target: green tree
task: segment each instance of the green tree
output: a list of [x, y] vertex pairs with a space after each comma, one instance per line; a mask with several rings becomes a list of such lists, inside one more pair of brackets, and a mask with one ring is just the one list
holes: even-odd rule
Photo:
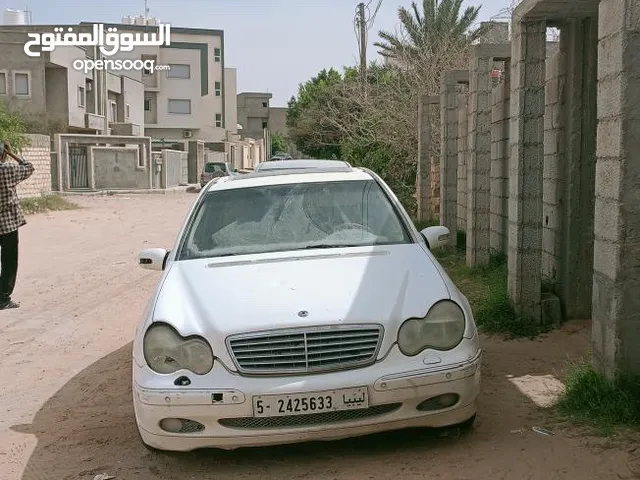
[[287, 149], [286, 142], [284, 136], [280, 133], [275, 133], [271, 135], [271, 146], [272, 144], [271, 153], [272, 156], [278, 153], [286, 153]]
[[332, 68], [323, 70], [310, 80], [300, 85], [297, 96], [292, 97], [288, 103], [287, 122], [290, 137], [301, 152], [312, 157], [323, 158], [340, 158], [340, 142], [342, 137], [340, 132], [332, 122], [326, 122], [327, 112], [331, 111], [332, 104], [336, 99], [333, 89], [343, 81], [342, 75], [336, 70]]
[[402, 28], [402, 34], [395, 34], [380, 30], [379, 35], [382, 41], [377, 42], [373, 45], [379, 48], [379, 52], [383, 57], [402, 59], [406, 61], [432, 53], [440, 49], [467, 45], [481, 34], [483, 30], [471, 28], [479, 16], [480, 7], [468, 7], [461, 13], [463, 0], [423, 0], [421, 9], [415, 1], [411, 3], [410, 9], [403, 7], [398, 8], [398, 15]]
[[26, 127], [25, 123], [20, 116], [12, 112], [10, 112], [4, 103], [0, 101], [0, 141], [8, 141], [14, 151], [19, 151], [24, 147], [30, 144], [30, 140], [26, 135]]

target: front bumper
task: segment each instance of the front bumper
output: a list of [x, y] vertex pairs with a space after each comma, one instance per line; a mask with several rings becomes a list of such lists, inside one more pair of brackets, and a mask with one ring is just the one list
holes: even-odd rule
[[[396, 361], [391, 358], [365, 368], [324, 374], [289, 377], [245, 377], [230, 373], [220, 366], [215, 388], [150, 388], [140, 385], [149, 375], [148, 367], [139, 366], [134, 362], [133, 394], [135, 417], [142, 440], [148, 445], [161, 450], [186, 451], [209, 447], [228, 449], [251, 446], [260, 446], [318, 440], [332, 440], [412, 427], [441, 427], [453, 425], [466, 421], [476, 413], [476, 400], [479, 393], [482, 351], [478, 349], [477, 353], [467, 361], [453, 366], [433, 367], [407, 371], [398, 370]], [[367, 385], [369, 396], [369, 412], [355, 418], [330, 417], [325, 423], [294, 426], [279, 426], [277, 421], [268, 426], [252, 423], [253, 412], [252, 395], [291, 394], [348, 388]], [[204, 430], [190, 433], [169, 433], [160, 428], [160, 421], [166, 418], [183, 418], [204, 424]], [[425, 400], [448, 393], [458, 394], [459, 398], [455, 405], [434, 411], [421, 411], [416, 407]], [[399, 352], [393, 352], [389, 357], [400, 356]]]

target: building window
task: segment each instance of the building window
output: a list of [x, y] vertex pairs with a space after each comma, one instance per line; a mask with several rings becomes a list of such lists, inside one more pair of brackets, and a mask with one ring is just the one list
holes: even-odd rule
[[[145, 62], [149, 60], [153, 61], [154, 64], [157, 63], [157, 56], [153, 55], [142, 55], [141, 58], [142, 61]], [[142, 72], [143, 76], [152, 76], [154, 72], [150, 69], [144, 67]]]
[[78, 86], [78, 97], [77, 99], [79, 108], [80, 107], [85, 107], [86, 97], [85, 87], [83, 86]]
[[129, 121], [130, 119], [130, 104], [126, 104], [125, 107], [125, 121]]
[[268, 127], [268, 123], [267, 121], [263, 121], [262, 123], [262, 127], [263, 129], [267, 129]]
[[221, 82], [216, 81], [215, 84], [215, 96], [220, 97], [221, 95]]
[[215, 117], [215, 125], [217, 128], [221, 128], [222, 126], [222, 115], [220, 114], [216, 114]]
[[115, 101], [111, 101], [110, 106], [110, 120], [114, 122], [117, 122], [118, 117], [117, 112], [117, 104]]
[[149, 98], [145, 98], [144, 101], [144, 111], [146, 112], [150, 112], [151, 110], [151, 99]]
[[168, 99], [168, 113], [177, 114], [191, 114], [191, 100], [181, 99]]
[[167, 72], [167, 78], [183, 79], [187, 79], [191, 78], [190, 75], [190, 65], [186, 64], [169, 64], [170, 69]]
[[219, 48], [214, 48], [214, 61], [217, 63], [221, 62], [221, 49]]
[[14, 92], [16, 96], [30, 96], [30, 76], [28, 72], [14, 72]]
[[0, 72], [0, 94], [2, 95], [6, 95], [7, 93], [7, 76], [6, 72]]
[[264, 108], [268, 108], [268, 103], [269, 102], [266, 101], [262, 102], [263, 109]]

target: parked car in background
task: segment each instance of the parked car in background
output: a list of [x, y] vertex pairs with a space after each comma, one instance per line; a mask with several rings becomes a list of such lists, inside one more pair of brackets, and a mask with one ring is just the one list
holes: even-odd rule
[[192, 207], [171, 250], [156, 248], [143, 251], [139, 257], [140, 266], [163, 273], [136, 332], [133, 347], [132, 383], [135, 420], [143, 443], [152, 449], [186, 451], [202, 447], [233, 448], [305, 441], [337, 439], [411, 427], [471, 426], [475, 420], [480, 383], [482, 351], [471, 307], [430, 251], [449, 243], [449, 229], [438, 225], [418, 231], [390, 188], [373, 171], [343, 166], [339, 169], [275, 170], [218, 179], [204, 187]]
[[302, 170], [315, 169], [350, 170], [351, 166], [348, 162], [337, 160], [307, 159], [289, 159], [291, 160], [272, 161], [262, 162], [256, 165], [255, 171], [288, 170], [297, 171]]
[[280, 152], [277, 153], [271, 157], [271, 161], [276, 161], [287, 160], [292, 159], [291, 155], [286, 153]]
[[214, 178], [226, 176], [231, 176], [235, 174], [234, 170], [230, 166], [228, 163], [222, 162], [208, 162], [204, 164], [203, 170], [200, 177], [200, 185], [203, 187], [210, 181]]

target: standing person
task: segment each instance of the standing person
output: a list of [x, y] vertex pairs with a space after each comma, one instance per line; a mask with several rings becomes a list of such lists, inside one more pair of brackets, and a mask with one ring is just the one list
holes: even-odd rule
[[[18, 308], [19, 304], [14, 302], [11, 298], [16, 282], [18, 266], [18, 229], [27, 223], [25, 219], [16, 190], [17, 185], [31, 176], [34, 171], [33, 165], [13, 153], [8, 142], [0, 142], [0, 310]], [[9, 158], [14, 160], [18, 163], [8, 162]]]

